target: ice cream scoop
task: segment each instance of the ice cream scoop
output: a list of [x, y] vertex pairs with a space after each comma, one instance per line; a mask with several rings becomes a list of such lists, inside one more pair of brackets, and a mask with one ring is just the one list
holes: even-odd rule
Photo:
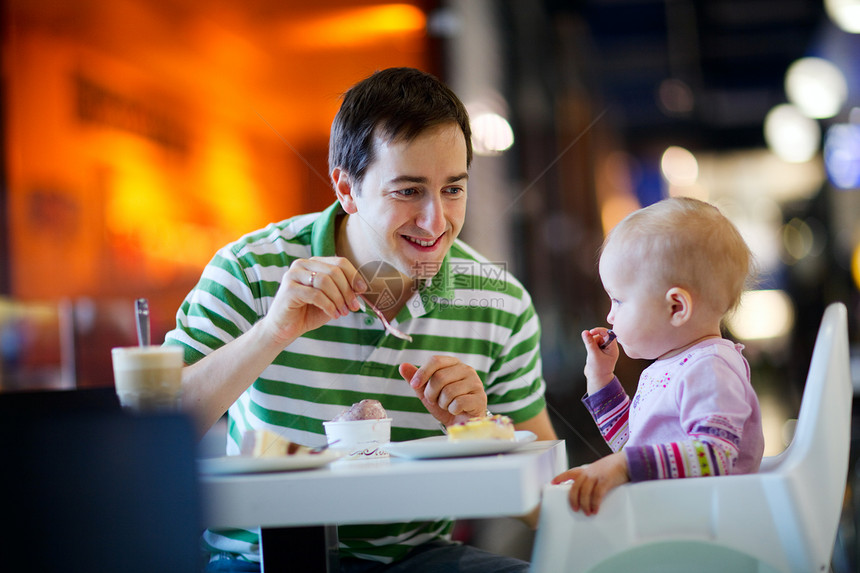
[[359, 402], [354, 404], [349, 408], [345, 410], [332, 420], [337, 422], [344, 421], [369, 420], [376, 419], [383, 419], [387, 417], [386, 411], [378, 400], [368, 399], [364, 399]]

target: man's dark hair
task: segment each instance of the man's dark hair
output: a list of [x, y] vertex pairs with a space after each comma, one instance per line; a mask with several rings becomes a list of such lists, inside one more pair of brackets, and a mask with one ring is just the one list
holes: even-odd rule
[[434, 76], [413, 68], [390, 68], [377, 72], [354, 85], [344, 94], [342, 104], [332, 123], [329, 154], [329, 170], [339, 167], [347, 172], [356, 184], [361, 182], [368, 167], [374, 159], [374, 136], [378, 135], [388, 141], [401, 140], [410, 141], [429, 128], [451, 122], [458, 124], [464, 134], [467, 151], [467, 167], [471, 164], [472, 156], [471, 133], [467, 111], [457, 96]]

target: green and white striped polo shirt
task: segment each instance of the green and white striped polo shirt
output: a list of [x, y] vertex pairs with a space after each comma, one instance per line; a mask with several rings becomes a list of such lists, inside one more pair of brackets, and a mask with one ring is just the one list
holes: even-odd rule
[[[367, 309], [334, 320], [292, 342], [229, 409], [226, 454], [238, 454], [243, 431], [266, 428], [300, 444], [319, 445], [326, 443], [323, 422], [332, 419], [346, 407], [365, 398], [378, 399], [392, 418], [392, 441], [402, 441], [440, 434], [438, 423], [426, 410], [396, 369], [402, 363], [424, 364], [433, 354], [451, 355], [472, 366], [483, 381], [491, 411], [511, 416], [515, 423], [535, 417], [545, 406], [539, 346], [540, 325], [529, 295], [520, 283], [500, 265], [486, 260], [461, 241], [456, 241], [437, 273], [416, 291], [392, 323], [413, 337], [412, 343], [388, 335], [377, 317]], [[268, 312], [284, 272], [296, 258], [335, 255], [335, 219], [343, 212], [337, 202], [323, 212], [294, 217], [250, 234], [220, 250], [204, 270], [201, 279], [177, 311], [177, 327], [166, 335], [166, 343], [184, 345], [186, 363], [194, 362], [241, 335]], [[401, 558], [410, 548], [438, 537], [450, 536], [451, 520], [339, 527], [341, 554], [385, 562]], [[259, 560], [257, 530], [207, 531], [204, 538], [213, 551], [235, 553], [251, 560]]]

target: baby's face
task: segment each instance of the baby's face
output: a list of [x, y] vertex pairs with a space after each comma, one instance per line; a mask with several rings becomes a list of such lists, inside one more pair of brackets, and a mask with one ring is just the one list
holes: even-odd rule
[[670, 323], [671, 313], [671, 305], [666, 296], [667, 289], [658, 283], [646, 261], [633, 260], [623, 252], [609, 244], [600, 258], [599, 269], [601, 280], [611, 302], [611, 306], [607, 319], [617, 337], [617, 341], [630, 358], [654, 359], [659, 357], [672, 349], [674, 330]]

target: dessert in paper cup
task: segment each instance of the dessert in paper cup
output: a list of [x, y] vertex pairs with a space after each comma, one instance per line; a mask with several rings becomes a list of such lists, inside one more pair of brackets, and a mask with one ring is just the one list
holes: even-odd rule
[[346, 459], [368, 459], [389, 457], [389, 452], [385, 446], [390, 442], [391, 424], [392, 419], [388, 417], [382, 405], [377, 400], [362, 400], [340, 414], [330, 421], [323, 422], [328, 442], [332, 449], [337, 449], [343, 451]]

